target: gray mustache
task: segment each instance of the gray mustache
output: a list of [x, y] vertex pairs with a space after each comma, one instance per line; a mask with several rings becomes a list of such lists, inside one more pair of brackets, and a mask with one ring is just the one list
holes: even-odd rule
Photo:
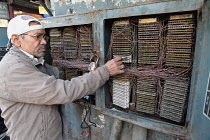
[[43, 45], [44, 46], [39, 46], [38, 49], [42, 49], [46, 47]]

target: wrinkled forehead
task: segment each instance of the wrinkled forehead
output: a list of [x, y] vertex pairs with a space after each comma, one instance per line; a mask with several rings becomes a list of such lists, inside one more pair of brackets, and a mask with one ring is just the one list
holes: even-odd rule
[[40, 35], [45, 35], [46, 34], [45, 29], [37, 29], [29, 31], [25, 33], [22, 34], [27, 34]]

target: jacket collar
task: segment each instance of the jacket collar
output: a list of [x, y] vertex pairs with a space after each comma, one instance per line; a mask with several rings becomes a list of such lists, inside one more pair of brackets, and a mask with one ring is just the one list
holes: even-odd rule
[[26, 52], [22, 50], [21, 50], [15, 46], [13, 45], [10, 49], [9, 51], [12, 53], [14, 52], [15, 54], [26, 59], [31, 61], [35, 66], [37, 65], [41, 65], [39, 64], [44, 65], [44, 59], [42, 58], [40, 58], [40, 60], [36, 58], [32, 55], [31, 55]]

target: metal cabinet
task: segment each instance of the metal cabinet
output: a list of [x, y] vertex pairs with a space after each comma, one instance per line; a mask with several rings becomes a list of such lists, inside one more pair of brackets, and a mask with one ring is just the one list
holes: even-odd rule
[[[93, 98], [92, 106], [94, 110], [108, 116], [107, 125], [110, 130], [100, 134], [105, 138], [105, 134], [117, 139], [117, 131], [113, 126], [123, 127], [119, 121], [121, 121], [141, 127], [139, 129], [133, 128], [133, 138], [139, 136], [137, 130], [144, 132], [145, 130], [151, 130], [163, 133], [178, 138], [210, 140], [210, 121], [209, 80], [209, 73], [210, 67], [208, 64], [210, 48], [208, 41], [210, 37], [210, 10], [210, 0], [157, 0], [151, 1], [147, 0], [135, 1], [129, 1], [125, 0], [119, 1], [106, 1], [100, 0], [96, 1], [82, 1], [80, 2], [68, 1], [59, 7], [58, 2], [51, 2], [57, 16], [41, 19], [41, 21], [50, 33], [54, 30], [61, 32], [62, 48], [60, 52], [70, 57], [84, 50], [83, 54], [96, 54], [100, 56], [100, 65], [104, 64], [108, 60], [117, 56], [121, 56], [126, 59], [123, 60], [128, 71], [126, 71], [127, 75], [123, 76], [112, 77], [110, 83], [98, 89]], [[77, 41], [76, 45], [65, 51], [65, 36], [67, 39], [70, 32], [70, 28], [76, 31], [79, 28], [88, 28], [91, 33], [91, 40], [92, 44], [89, 45], [91, 52], [86, 52], [84, 48], [89, 44], [83, 40], [83, 45]], [[73, 125], [78, 126], [70, 120], [79, 114], [75, 109], [83, 106], [67, 105], [67, 114], [69, 111], [69, 120]], [[88, 63], [87, 61], [79, 61], [85, 68]], [[67, 61], [65, 67], [74, 68]], [[81, 54], [79, 58], [86, 59]], [[75, 44], [71, 42], [66, 42], [68, 44]], [[82, 36], [81, 32], [76, 35]], [[99, 3], [104, 3], [104, 5], [99, 5]], [[54, 52], [58, 51], [54, 48]], [[97, 132], [97, 128], [93, 129]]]

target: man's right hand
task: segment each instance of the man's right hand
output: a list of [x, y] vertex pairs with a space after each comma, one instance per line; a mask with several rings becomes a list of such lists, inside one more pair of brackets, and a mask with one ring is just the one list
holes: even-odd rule
[[112, 76], [124, 73], [124, 70], [121, 70], [125, 67], [124, 66], [121, 60], [123, 58], [119, 57], [117, 57], [113, 59], [108, 61], [105, 65], [108, 67], [110, 74], [110, 76]]

